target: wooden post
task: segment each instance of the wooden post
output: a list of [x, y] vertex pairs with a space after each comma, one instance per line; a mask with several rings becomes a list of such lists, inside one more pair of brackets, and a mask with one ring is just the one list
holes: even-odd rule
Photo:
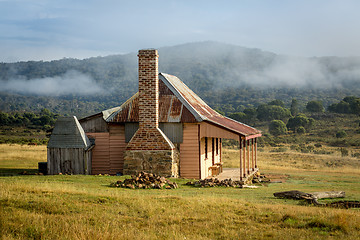
[[242, 181], [242, 174], [243, 170], [242, 167], [243, 169], [242, 164], [242, 143], [241, 136], [239, 136], [239, 144], [240, 150], [239, 148], [240, 156], [240, 181]]
[[242, 148], [243, 152], [242, 150], [243, 158], [243, 167], [244, 171], [243, 172], [243, 176], [246, 177], [246, 141], [245, 139], [241, 142], [243, 142], [243, 150]]
[[255, 171], [254, 156], [254, 139], [251, 139], [251, 157], [252, 167], [252, 171]]
[[257, 138], [255, 138], [255, 168], [259, 168], [257, 166]]
[[247, 142], [247, 172], [249, 176], [250, 173], [250, 150], [249, 148], [250, 144], [250, 140], [246, 140]]

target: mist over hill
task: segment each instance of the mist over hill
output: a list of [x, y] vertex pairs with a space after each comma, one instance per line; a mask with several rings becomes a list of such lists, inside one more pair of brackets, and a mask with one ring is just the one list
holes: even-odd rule
[[[346, 95], [360, 95], [360, 57], [317, 57], [309, 58], [279, 55], [270, 52], [214, 42], [198, 42], [159, 49], [159, 71], [177, 76], [202, 97], [213, 107], [224, 109], [231, 105], [230, 109], [238, 110], [250, 106], [255, 106], [263, 101], [274, 99], [281, 99], [287, 103], [294, 97], [304, 102], [308, 100], [319, 99], [326, 105], [339, 100]], [[39, 61], [34, 61], [11, 63], [0, 63], [0, 110], [5, 111], [39, 110], [39, 108], [46, 107], [56, 112], [83, 115], [90, 114], [108, 107], [119, 105], [137, 91], [137, 53], [90, 58], [82, 60], [72, 59], [64, 59], [47, 62]]]

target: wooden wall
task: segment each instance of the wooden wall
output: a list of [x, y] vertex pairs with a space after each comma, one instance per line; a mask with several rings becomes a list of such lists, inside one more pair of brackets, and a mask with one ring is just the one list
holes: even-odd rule
[[124, 125], [109, 125], [109, 130], [110, 136], [109, 140], [110, 150], [110, 174], [114, 175], [120, 172], [121, 174], [123, 171], [124, 157], [125, 147], [126, 149], [125, 136], [125, 129]]
[[87, 135], [95, 138], [95, 146], [92, 151], [92, 174], [109, 174], [114, 175], [123, 171], [124, 153], [126, 145], [125, 140], [125, 134], [124, 125], [109, 125], [109, 132], [103, 133], [87, 133]]
[[48, 174], [60, 174], [58, 173], [67, 174], [91, 174], [91, 151], [86, 151], [82, 148], [48, 148], [47, 155], [48, 153]]
[[237, 141], [239, 140], [239, 135], [226, 130], [220, 127], [204, 122], [203, 121], [200, 125], [201, 128], [200, 133], [200, 138], [207, 137], [223, 138], [228, 139], [233, 139]]
[[108, 132], [107, 125], [101, 114], [101, 115], [94, 117], [90, 118], [82, 119], [79, 121], [82, 127], [86, 133], [91, 132], [91, 133], [98, 132]]
[[92, 174], [110, 174], [109, 169], [110, 171], [110, 154], [109, 137], [109, 133], [87, 133], [88, 137], [92, 137], [95, 138], [95, 146], [92, 150]]
[[186, 178], [194, 178], [198, 179], [200, 174], [199, 163], [199, 153], [198, 124], [184, 123], [183, 130], [183, 141], [180, 145], [180, 176]]

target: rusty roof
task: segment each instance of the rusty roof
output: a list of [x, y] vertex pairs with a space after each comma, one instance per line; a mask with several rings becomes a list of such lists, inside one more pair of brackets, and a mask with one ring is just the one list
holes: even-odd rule
[[[246, 137], [253, 136], [253, 137], [262, 135], [260, 131], [247, 125], [221, 115], [210, 107], [196, 94], [183, 83], [180, 79], [175, 76], [163, 73], [159, 73], [159, 122], [200, 122], [205, 121]], [[138, 122], [139, 118], [138, 114], [139, 110], [138, 106], [139, 94], [137, 93], [119, 107], [118, 107], [103, 111], [103, 118], [108, 122]]]
[[247, 125], [226, 117], [220, 114], [207, 105], [202, 99], [183, 83], [180, 79], [175, 76], [163, 73], [159, 73], [159, 78], [166, 85], [183, 104], [194, 116], [198, 122], [206, 121], [244, 136], [248, 136], [253, 135], [260, 136], [261, 132], [254, 128]]

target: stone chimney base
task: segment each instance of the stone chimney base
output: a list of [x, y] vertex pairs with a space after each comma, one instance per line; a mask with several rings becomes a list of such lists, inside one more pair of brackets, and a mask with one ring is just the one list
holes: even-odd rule
[[127, 150], [125, 151], [123, 171], [123, 175], [133, 175], [142, 171], [150, 173], [154, 173], [166, 177], [179, 177], [179, 159], [180, 155], [178, 150], [176, 148], [171, 150]]

